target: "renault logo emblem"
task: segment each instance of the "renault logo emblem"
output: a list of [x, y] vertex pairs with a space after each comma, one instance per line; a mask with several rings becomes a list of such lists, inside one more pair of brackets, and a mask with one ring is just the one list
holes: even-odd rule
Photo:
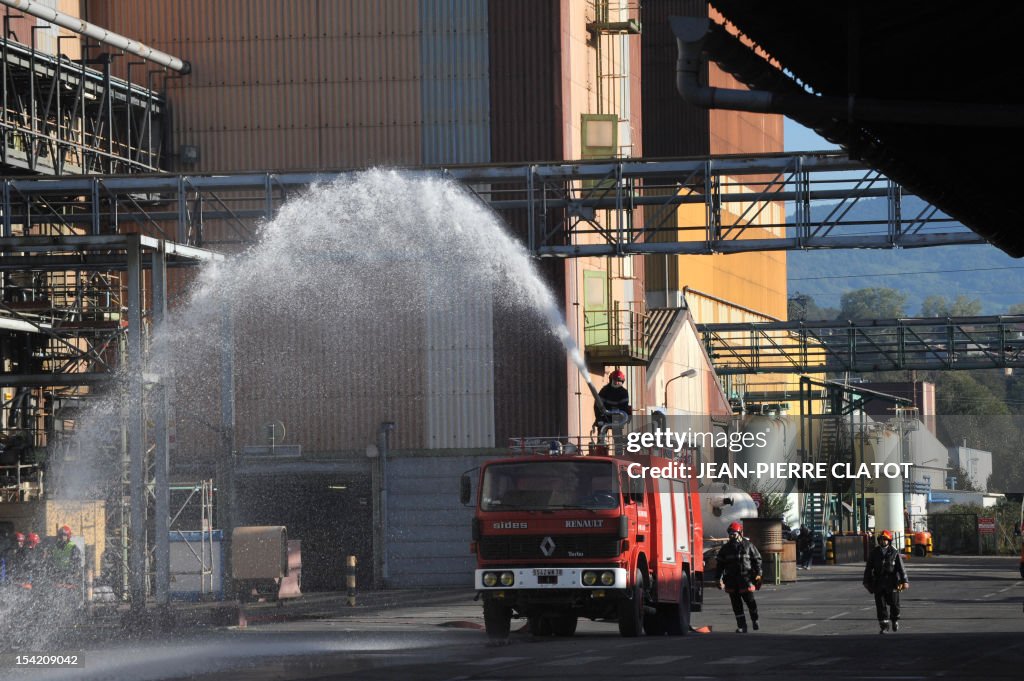
[[543, 540], [540, 545], [540, 549], [545, 557], [550, 557], [554, 552], [556, 547], [555, 543], [550, 536], [546, 536]]

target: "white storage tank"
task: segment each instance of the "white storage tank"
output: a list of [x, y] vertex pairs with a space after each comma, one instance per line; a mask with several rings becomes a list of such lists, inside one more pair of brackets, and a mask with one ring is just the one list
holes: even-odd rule
[[[887, 528], [894, 533], [894, 545], [898, 548], [903, 548], [904, 522], [903, 477], [889, 478], [882, 476], [873, 479], [875, 490], [875, 534]], [[900, 464], [899, 436], [891, 430], [880, 428], [867, 434], [864, 443], [864, 462], [869, 463], [879, 463]]]
[[742, 521], [747, 518], [756, 518], [758, 514], [757, 506], [751, 496], [739, 488], [725, 483], [709, 483], [699, 488], [703, 526], [703, 535], [705, 539], [726, 538], [728, 525], [735, 521]]
[[[799, 423], [797, 419], [784, 414], [751, 414], [746, 417], [741, 428], [742, 434], [755, 436], [754, 444], [744, 448], [736, 454], [735, 461], [739, 464], [746, 463], [752, 475], [758, 464], [798, 463], [797, 451], [799, 440]], [[793, 478], [766, 477], [757, 480], [759, 490], [770, 493], [788, 494], [794, 491], [797, 481]], [[752, 438], [746, 437], [747, 442]]]

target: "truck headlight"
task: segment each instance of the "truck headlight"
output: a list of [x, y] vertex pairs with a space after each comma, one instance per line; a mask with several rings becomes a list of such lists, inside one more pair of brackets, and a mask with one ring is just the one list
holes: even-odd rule
[[492, 572], [485, 572], [482, 577], [482, 581], [485, 587], [493, 587], [497, 585], [498, 581], [498, 577], [496, 573]]
[[600, 579], [602, 586], [612, 586], [615, 582], [615, 574], [611, 571], [605, 571], [601, 573]]
[[500, 580], [502, 586], [509, 587], [513, 585], [515, 581], [514, 574], [515, 573], [508, 571], [501, 573]]
[[584, 571], [582, 574], [582, 582], [584, 586], [593, 586], [597, 583], [598, 579], [598, 574], [593, 571]]

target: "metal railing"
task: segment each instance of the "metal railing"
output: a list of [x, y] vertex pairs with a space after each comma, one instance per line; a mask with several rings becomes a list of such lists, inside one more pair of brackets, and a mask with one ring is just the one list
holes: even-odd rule
[[989, 317], [935, 318], [811, 322], [768, 322], [698, 325], [718, 374], [861, 372], [911, 369], [932, 370], [951, 370], [1024, 367], [1024, 316], [987, 316]]
[[[131, 67], [139, 64], [130, 61], [127, 66], [128, 80], [111, 77], [111, 55], [101, 55], [100, 59], [72, 61], [63, 55], [55, 56], [0, 37], [0, 165], [18, 168], [45, 175], [112, 174], [161, 171], [163, 163], [161, 123], [165, 106], [164, 98], [153, 89], [153, 79], [164, 74], [151, 70], [146, 73], [144, 86], [131, 82]], [[87, 63], [97, 64], [102, 70], [91, 68]]]
[[622, 304], [617, 302], [609, 309], [586, 310], [585, 314], [584, 339], [587, 350], [602, 347], [621, 348], [631, 356], [641, 358], [649, 357], [650, 347], [647, 331], [647, 316], [640, 304], [634, 303]]
[[[525, 226], [523, 237], [531, 253], [544, 257], [574, 257], [641, 254], [704, 254], [839, 248], [908, 248], [940, 245], [985, 243], [981, 237], [927, 204], [918, 214], [909, 215], [897, 185], [837, 153], [771, 154], [702, 159], [559, 162], [520, 165], [460, 166], [410, 169], [406, 173], [445, 177], [470, 185], [477, 196], [513, 224]], [[160, 235], [183, 244], [255, 242], [258, 221], [272, 219], [286, 198], [315, 184], [357, 177], [358, 172], [232, 174], [213, 176], [150, 176], [49, 179], [7, 179], [0, 186], [5, 235], [11, 235], [11, 225], [74, 224], [96, 234], [126, 228]], [[886, 217], [868, 221], [849, 209], [864, 199], [880, 199], [890, 208]], [[783, 206], [792, 203], [804, 207], [788, 221]], [[703, 205], [704, 211], [677, 211], [682, 205]], [[836, 173], [856, 173], [857, 180], [835, 179]], [[651, 220], [639, 219], [646, 206]]]

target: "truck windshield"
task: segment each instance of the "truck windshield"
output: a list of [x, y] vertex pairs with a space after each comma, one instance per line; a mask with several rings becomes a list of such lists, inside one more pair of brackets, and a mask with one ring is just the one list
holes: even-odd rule
[[481, 509], [485, 511], [512, 510], [554, 510], [576, 508], [599, 510], [619, 508], [619, 498], [616, 469], [613, 463], [606, 461], [548, 461], [492, 464], [485, 469], [482, 486]]

